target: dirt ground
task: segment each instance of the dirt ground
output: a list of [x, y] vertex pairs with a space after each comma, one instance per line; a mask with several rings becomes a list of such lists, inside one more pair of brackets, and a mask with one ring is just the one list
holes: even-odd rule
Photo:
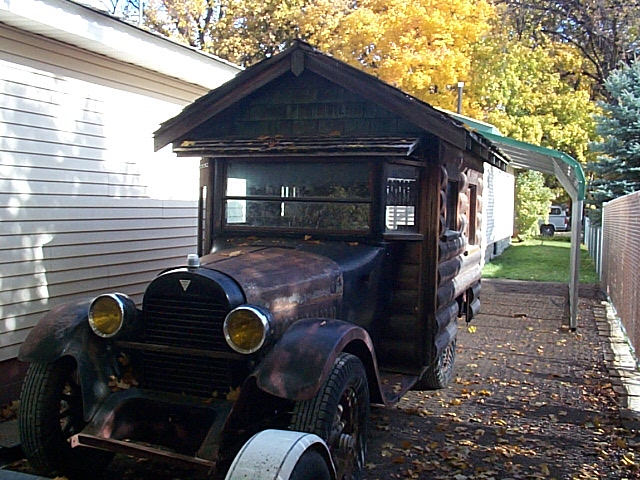
[[[373, 408], [372, 412], [365, 480], [408, 479], [624, 479], [639, 478], [640, 454], [634, 433], [622, 428], [615, 396], [605, 362], [606, 340], [598, 335], [593, 312], [603, 308], [593, 288], [581, 293], [577, 332], [572, 332], [562, 324], [567, 318], [566, 285], [500, 281], [483, 281], [482, 312], [469, 327], [460, 324], [455, 379], [451, 386], [441, 391], [411, 392], [394, 408]], [[107, 471], [106, 479], [166, 480], [189, 479], [189, 472], [119, 455]], [[11, 468], [29, 470], [22, 461]]]

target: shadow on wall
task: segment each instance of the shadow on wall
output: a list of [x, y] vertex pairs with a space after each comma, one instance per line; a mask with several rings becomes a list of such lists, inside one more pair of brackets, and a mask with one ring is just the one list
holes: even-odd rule
[[[30, 329], [51, 307], [78, 297], [88, 297], [116, 289], [139, 299], [148, 281], [164, 268], [182, 263], [187, 254], [196, 251], [197, 202], [149, 198], [147, 184], [140, 165], [172, 155], [168, 150], [159, 155], [153, 153], [151, 134], [159, 121], [175, 113], [178, 107], [158, 100], [68, 78], [6, 62], [0, 61], [3, 73], [0, 88], [0, 195], [1, 202], [0, 267], [0, 362], [15, 358]], [[197, 197], [197, 163], [189, 166], [195, 170], [192, 198]], [[154, 185], [153, 190], [158, 193], [172, 190]], [[169, 183], [176, 177], [168, 171]], [[184, 163], [178, 168], [188, 171]]]

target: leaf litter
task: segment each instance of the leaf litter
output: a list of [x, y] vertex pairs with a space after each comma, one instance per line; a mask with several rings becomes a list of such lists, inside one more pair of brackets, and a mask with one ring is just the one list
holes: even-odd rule
[[[439, 391], [409, 392], [393, 409], [373, 409], [372, 414], [372, 430], [365, 480], [400, 479], [514, 480], [523, 479], [567, 479], [571, 480], [605, 478], [640, 479], [640, 444], [634, 448], [628, 440], [633, 434], [622, 427], [615, 395], [605, 364], [603, 340], [598, 336], [593, 313], [599, 302], [581, 297], [580, 335], [576, 335], [556, 324], [558, 320], [532, 312], [512, 318], [481, 313], [474, 322], [475, 329], [459, 329], [455, 380], [448, 388]], [[388, 457], [381, 456], [380, 442], [383, 438]]]

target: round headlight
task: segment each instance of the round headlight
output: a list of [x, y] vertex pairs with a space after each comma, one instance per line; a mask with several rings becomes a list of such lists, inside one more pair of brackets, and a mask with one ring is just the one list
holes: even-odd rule
[[232, 349], [239, 353], [248, 354], [254, 353], [262, 347], [270, 332], [270, 324], [268, 316], [255, 307], [244, 305], [233, 310], [226, 316], [223, 327], [225, 337], [227, 342]]
[[98, 335], [106, 338], [111, 337], [117, 334], [124, 324], [125, 312], [125, 305], [118, 294], [106, 294], [96, 297], [90, 305], [88, 317], [89, 323], [93, 331]]

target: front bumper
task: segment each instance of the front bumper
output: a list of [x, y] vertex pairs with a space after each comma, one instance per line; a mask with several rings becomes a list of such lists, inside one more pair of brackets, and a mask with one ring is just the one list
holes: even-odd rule
[[103, 404], [85, 428], [70, 438], [72, 447], [89, 447], [167, 462], [207, 472], [214, 472], [218, 459], [220, 434], [234, 405], [231, 401], [214, 399], [205, 401], [199, 398], [178, 395], [149, 393], [137, 387], [112, 394]]

